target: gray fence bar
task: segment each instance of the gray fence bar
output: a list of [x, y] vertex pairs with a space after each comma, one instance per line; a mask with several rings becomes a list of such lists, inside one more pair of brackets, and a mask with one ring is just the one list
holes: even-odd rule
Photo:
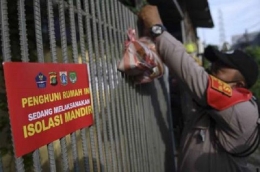
[[38, 172], [38, 171], [41, 172], [42, 170], [41, 165], [40, 154], [38, 149], [34, 151], [33, 154], [33, 165], [34, 163], [33, 167], [34, 165], [34, 170]]
[[[73, 59], [74, 63], [78, 63], [78, 50], [76, 34], [75, 17], [74, 9], [74, 5], [73, 0], [69, 0], [69, 11], [70, 31], [72, 43], [72, 49]], [[74, 132], [72, 133], [71, 134], [72, 152], [73, 163], [74, 171], [77, 172], [79, 171], [79, 167], [78, 152], [77, 144], [76, 139], [76, 133]]]
[[[63, 63], [67, 63], [68, 61], [68, 51], [67, 44], [66, 27], [65, 19], [64, 6], [64, 2], [63, 0], [59, 0], [58, 4], [59, 14], [59, 19], [60, 31], [61, 43], [62, 55], [62, 59]], [[61, 155], [61, 165], [64, 172], [68, 172], [69, 170], [69, 164], [67, 148], [66, 138], [64, 137], [60, 139]]]
[[25, 14], [24, 1], [25, 0], [19, 0], [18, 3], [18, 13], [19, 23], [20, 39], [21, 51], [22, 61], [27, 62], [29, 61], [28, 52], [28, 45], [27, 34]]
[[[50, 50], [51, 54], [52, 62], [56, 63], [57, 61], [56, 43], [55, 33], [53, 11], [53, 5], [52, 0], [47, 0], [47, 3], [48, 19], [49, 37], [50, 41]], [[47, 145], [49, 158], [50, 171], [53, 172], [57, 171], [56, 170], [56, 165], [54, 152], [54, 148], [53, 143], [51, 143]]]
[[68, 172], [69, 170], [69, 165], [68, 156], [67, 149], [66, 138], [64, 137], [60, 139], [61, 149], [62, 159], [62, 163], [61, 165], [64, 172]]
[[59, 12], [59, 19], [60, 29], [61, 45], [63, 61], [65, 63], [69, 62], [68, 61], [67, 43], [66, 28], [65, 18], [64, 9], [64, 0], [59, 0], [58, 4]]
[[57, 58], [56, 45], [55, 33], [54, 22], [53, 9], [53, 5], [52, 0], [47, 0], [48, 17], [48, 22], [49, 32], [50, 46], [52, 62], [57, 62]]
[[[38, 61], [40, 62], [44, 62], [43, 44], [42, 39], [41, 14], [41, 9], [39, 0], [34, 0], [34, 13], [35, 29], [36, 39], [37, 49], [37, 53]], [[40, 155], [39, 150], [35, 150], [33, 153], [33, 162], [35, 171], [42, 171], [41, 164]]]
[[42, 35], [42, 31], [41, 16], [41, 12], [40, 1], [38, 0], [34, 0], [34, 14], [35, 30], [35, 36], [37, 48], [37, 53], [38, 61], [40, 62], [44, 62], [43, 46]]
[[[84, 35], [83, 21], [82, 14], [82, 10], [81, 1], [79, 0], [77, 0], [77, 11], [81, 11], [79, 12], [78, 13], [78, 22], [79, 32], [80, 46], [82, 62], [86, 64], [87, 63], [86, 54], [85, 42]], [[88, 172], [90, 171], [89, 160], [89, 154], [88, 150], [86, 130], [89, 130], [87, 129], [81, 129], [80, 133], [81, 133], [82, 146], [83, 152], [84, 163], [85, 171]]]
[[[1, 23], [0, 21], [1, 27], [1, 36], [2, 52], [3, 60], [7, 62], [7, 61], [11, 61], [11, 57], [10, 42], [9, 25], [8, 20], [8, 16], [7, 1], [5, 0], [1, 0], [0, 3], [0, 17]], [[17, 171], [24, 171], [23, 158], [15, 158], [15, 167]], [[13, 139], [12, 142], [13, 144]], [[2, 162], [2, 160], [0, 161]], [[2, 163], [1, 164], [2, 167]]]
[[95, 72], [93, 71], [95, 74], [93, 78], [92, 78], [94, 82], [92, 82], [92, 88], [94, 87], [97, 91], [98, 105], [98, 109], [100, 109], [96, 112], [96, 116], [98, 114], [100, 115], [96, 118], [100, 118], [102, 122], [100, 123], [103, 124], [96, 127], [101, 130], [101, 132], [103, 136], [102, 141], [100, 136], [99, 141], [100, 142], [104, 141], [103, 142], [102, 146], [103, 150], [103, 154], [101, 163], [101, 169], [105, 168], [109, 171], [112, 171], [113, 165], [114, 164], [109, 161], [113, 161], [111, 157], [111, 153], [108, 141], [107, 125], [106, 118], [104, 110], [104, 106], [103, 93], [104, 85], [103, 87], [104, 78], [102, 78], [102, 71], [100, 51], [102, 46], [98, 45], [103, 43], [99, 39], [98, 34], [97, 17], [97, 8], [99, 4], [98, 4], [96, 0], [91, 0], [90, 2], [91, 6], [92, 24], [94, 44], [94, 56], [93, 56], [95, 60]]
[[3, 57], [4, 61], [11, 61], [10, 45], [9, 30], [8, 18], [7, 7], [7, 1], [5, 0], [1, 0], [0, 6], [1, 12], [0, 10], [1, 18], [1, 31], [2, 45], [2, 49]]
[[[94, 172], [98, 171], [99, 170], [103, 171], [103, 166], [100, 166], [100, 163], [103, 164], [103, 153], [101, 140], [101, 132], [99, 127], [100, 125], [100, 121], [98, 113], [97, 96], [97, 91], [95, 87], [91, 87], [93, 100], [92, 102], [93, 104], [94, 120], [96, 125], [90, 127], [90, 132], [91, 152]], [[88, 52], [88, 56], [90, 71], [90, 77], [94, 79], [91, 79], [91, 84], [95, 86], [96, 83], [95, 78], [95, 71], [93, 53], [93, 47], [91, 34], [92, 34], [90, 25], [91, 21], [89, 1], [84, 1], [84, 10], [86, 13], [86, 18], [85, 24], [87, 39]], [[96, 150], [96, 147], [98, 147], [98, 150]]]
[[[125, 82], [129, 80], [124, 80], [120, 92], [121, 93], [119, 99], [124, 101], [123, 102], [124, 106], [123, 105], [121, 109], [123, 113], [123, 120], [125, 139], [125, 144], [126, 158], [127, 168], [125, 168], [129, 171], [131, 171], [132, 163], [131, 163], [132, 158], [132, 154], [131, 153], [132, 147], [129, 133], [130, 133], [129, 126], [129, 119], [130, 113], [128, 97], [129, 96], [127, 91], [128, 87], [127, 82]], [[126, 24], [126, 22], [123, 23]], [[126, 77], [125, 74], [124, 76]], [[126, 33], [126, 30], [125, 31]], [[124, 40], [124, 37], [123, 38]]]
[[[108, 46], [112, 46], [108, 44], [108, 40], [107, 31], [108, 33], [107, 27], [107, 23], [105, 6], [105, 2], [101, 0], [102, 1], [96, 1], [100, 3], [98, 4], [97, 5], [97, 13], [99, 22], [99, 40], [103, 42], [104, 48], [101, 47], [101, 57], [105, 58], [106, 59], [102, 60], [102, 64], [103, 68], [102, 68], [104, 80], [104, 88], [105, 94], [104, 92], [104, 97], [106, 104], [106, 110], [107, 114], [106, 114], [108, 122], [108, 131], [111, 148], [112, 157], [113, 171], [122, 171], [121, 165], [120, 162], [122, 157], [120, 157], [119, 142], [119, 140], [118, 135], [119, 137], [118, 129], [116, 125], [113, 127], [112, 119], [115, 119], [116, 119], [116, 115], [115, 113], [111, 113], [112, 111], [110, 104], [111, 99], [109, 99], [109, 93], [109, 86], [113, 85], [112, 80], [111, 71], [110, 67], [112, 66], [110, 62], [109, 58], [112, 58], [111, 54], [109, 54], [109, 50]], [[119, 128], [121, 126], [121, 122], [119, 122], [118, 124]], [[101, 9], [100, 7], [99, 9], [100, 5], [101, 3]], [[103, 35], [104, 37], [106, 39], [103, 39]], [[115, 124], [115, 120], [114, 120], [114, 124]], [[104, 34], [101, 33], [104, 32]], [[114, 138], [113, 136], [114, 133]]]
[[113, 171], [115, 167], [112, 162], [116, 160], [112, 158], [111, 149], [111, 144], [110, 144], [108, 139], [110, 134], [108, 130], [107, 115], [108, 117], [107, 111], [109, 111], [104, 109], [107, 108], [105, 104], [104, 95], [106, 96], [106, 93], [103, 92], [106, 90], [106, 70], [103, 65], [102, 62], [103, 60], [103, 63], [105, 59], [101, 59], [102, 57], [104, 58], [104, 45], [103, 41], [101, 17], [100, 11], [101, 1], [97, 0], [94, 1], [96, 2], [91, 5], [94, 5], [93, 10], [92, 17], [93, 15], [93, 21], [94, 39], [94, 43], [96, 66], [98, 81], [98, 91], [100, 107], [100, 115], [101, 113], [104, 140], [103, 147], [104, 145], [105, 158], [105, 162], [104, 166], [107, 171]]
[[[89, 59], [90, 73], [92, 79], [91, 79], [93, 103], [94, 111], [95, 126], [91, 127], [90, 135], [91, 135], [92, 154], [94, 166], [94, 171], [98, 171], [99, 170], [104, 171], [105, 161], [104, 152], [104, 148], [102, 144], [101, 125], [100, 113], [98, 105], [98, 93], [96, 85], [96, 67], [95, 60], [96, 58], [94, 54], [94, 48], [92, 40], [93, 33], [92, 30], [94, 30], [95, 18], [93, 14], [95, 15], [93, 7], [93, 5], [90, 6], [90, 3], [93, 4], [93, 1], [89, 2], [90, 1], [84, 1], [85, 11], [88, 12], [87, 15], [86, 27], [87, 31]], [[96, 146], [98, 147], [98, 151], [95, 150]], [[91, 24], [93, 25], [91, 29]]]
[[[119, 125], [115, 125], [116, 130], [118, 126], [118, 128], [119, 134], [117, 131], [116, 136], [118, 133], [119, 137], [121, 135], [123, 131], [122, 126], [122, 118], [123, 112], [122, 105], [123, 107], [121, 100], [123, 100], [122, 93], [122, 89], [124, 81], [123, 79], [122, 81], [122, 77], [118, 72], [116, 76], [117, 85], [116, 92], [116, 96], [117, 112], [116, 110], [117, 119], [118, 120], [114, 119], [114, 123], [116, 123]], [[115, 71], [116, 73], [116, 65], [120, 57], [120, 52], [117, 51], [121, 49], [123, 48], [121, 48], [122, 44], [120, 44], [120, 40], [117, 38], [121, 37], [119, 35], [121, 31], [122, 34], [122, 31], [118, 24], [119, 21], [116, 23], [113, 22], [117, 20], [113, 20], [114, 19], [117, 19], [118, 16], [114, 16], [113, 19], [112, 19], [112, 24], [114, 28], [114, 40], [116, 40], [114, 45], [116, 58], [114, 63]], [[123, 149], [121, 145], [121, 153], [119, 170], [120, 171], [122, 167], [121, 166], [125, 160], [124, 155], [124, 147]], [[114, 5], [116, 9], [115, 12], [118, 11], [119, 8], [117, 7], [118, 3], [116, 0]], [[122, 137], [122, 139], [120, 139], [120, 143], [124, 142]], [[116, 13], [111, 14], [114, 15], [116, 15]], [[118, 153], [120, 153], [119, 151]]]
[[[90, 86], [93, 109], [94, 124], [87, 128], [83, 128], [32, 152], [32, 166], [25, 163], [26, 158], [14, 158], [14, 162], [8, 162], [17, 171], [22, 172], [26, 169], [32, 169], [38, 172], [47, 170], [52, 172], [59, 171], [67, 172], [71, 171], [102, 172], [151, 172], [166, 171], [170, 169], [167, 156], [171, 150], [167, 146], [173, 142], [172, 128], [169, 110], [170, 105], [168, 95], [167, 79], [161, 79], [147, 84], [135, 85], [131, 77], [117, 71], [117, 65], [124, 52], [124, 44], [127, 39], [126, 33], [129, 28], [135, 29], [138, 38], [137, 21], [137, 16], [125, 6], [117, 0], [14, 0], [18, 4], [15, 13], [18, 18], [17, 22], [21, 54], [17, 58], [21, 58], [21, 62], [28, 62], [35, 53], [39, 62], [43, 63], [49, 61], [53, 63], [83, 63], [89, 67]], [[7, 6], [11, 4], [6, 0], [0, 0], [1, 39], [2, 53], [3, 61], [12, 61], [11, 49], [15, 47], [10, 40], [14, 33], [10, 31]], [[5, 156], [0, 157], [0, 172], [7, 172]], [[35, 41], [36, 45], [34, 50], [30, 45], [34, 43], [29, 41]], [[32, 39], [31, 29], [34, 29], [35, 34]], [[34, 21], [34, 27], [32, 27], [31, 21]], [[159, 98], [162, 103], [157, 103]]]

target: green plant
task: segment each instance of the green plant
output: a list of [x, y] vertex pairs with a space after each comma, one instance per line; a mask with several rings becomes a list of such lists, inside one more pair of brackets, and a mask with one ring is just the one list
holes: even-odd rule
[[[260, 46], [250, 46], [245, 49], [246, 53], [247, 53], [255, 59], [258, 65], [259, 68], [260, 66]], [[256, 83], [252, 88], [251, 90], [252, 90], [256, 97], [260, 98], [260, 76], [258, 76], [258, 79]], [[260, 69], [259, 72], [260, 74]], [[248, 70], [250, 70], [249, 68]]]

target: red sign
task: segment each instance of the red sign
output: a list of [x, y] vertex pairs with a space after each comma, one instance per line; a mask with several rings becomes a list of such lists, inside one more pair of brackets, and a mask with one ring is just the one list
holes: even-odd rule
[[36, 63], [5, 62], [3, 65], [4, 69], [5, 78], [8, 102], [11, 124], [12, 131], [16, 156], [19, 157], [32, 151], [42, 146], [60, 138], [79, 129], [90, 126], [93, 123], [88, 74], [87, 67], [85, 64], [70, 64]]

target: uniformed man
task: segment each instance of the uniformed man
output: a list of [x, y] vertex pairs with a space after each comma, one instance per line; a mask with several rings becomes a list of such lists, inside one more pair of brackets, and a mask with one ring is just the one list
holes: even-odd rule
[[213, 63], [209, 74], [204, 68], [200, 66], [187, 54], [183, 45], [166, 31], [162, 23], [156, 6], [147, 5], [142, 8], [139, 14], [140, 18], [144, 21], [145, 27], [150, 29], [152, 38], [153, 38], [160, 56], [171, 72], [175, 74], [181, 82], [185, 85], [187, 90], [191, 95], [195, 103], [196, 110], [186, 123], [182, 135], [180, 153], [178, 161], [178, 171], [185, 172], [244, 172], [248, 171], [247, 164], [247, 155], [253, 152], [259, 140], [258, 133], [258, 126], [257, 122], [259, 118], [257, 105], [253, 98], [252, 94], [248, 89], [255, 84], [258, 76], [258, 67], [256, 62], [250, 57], [241, 51], [236, 50], [227, 54], [222, 53], [209, 46], [205, 51], [205, 56]]

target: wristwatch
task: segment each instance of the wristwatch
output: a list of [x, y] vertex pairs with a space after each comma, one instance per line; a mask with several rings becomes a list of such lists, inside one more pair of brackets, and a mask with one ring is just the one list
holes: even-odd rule
[[152, 37], [155, 38], [160, 35], [165, 31], [166, 31], [166, 28], [161, 24], [157, 24], [153, 25], [150, 29], [150, 32]]

